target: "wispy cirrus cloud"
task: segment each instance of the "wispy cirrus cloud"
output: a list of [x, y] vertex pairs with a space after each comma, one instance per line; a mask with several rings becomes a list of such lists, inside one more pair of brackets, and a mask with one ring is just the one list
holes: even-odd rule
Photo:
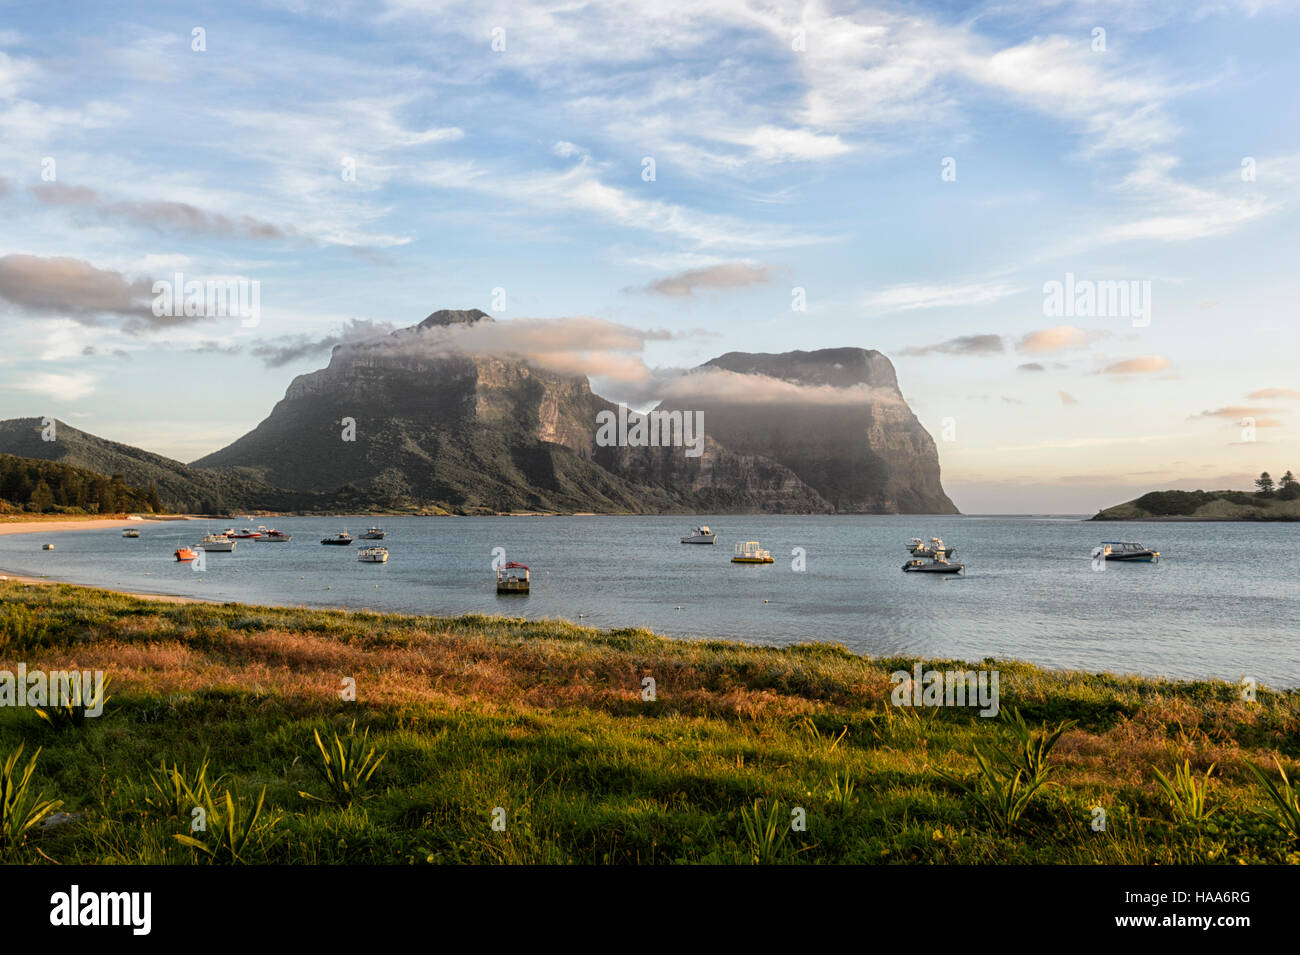
[[920, 346], [910, 346], [903, 349], [901, 354], [909, 356], [924, 356], [934, 354], [957, 355], [986, 355], [1002, 353], [1005, 349], [1004, 341], [1001, 336], [993, 334], [979, 334], [955, 337], [932, 345]]
[[777, 269], [769, 265], [752, 266], [744, 263], [727, 263], [687, 270], [652, 281], [643, 290], [647, 292], [672, 297], [691, 297], [699, 290], [723, 290], [770, 283]]
[[922, 309], [985, 305], [1025, 291], [1025, 287], [1005, 282], [985, 282], [958, 284], [911, 284], [894, 286], [871, 294], [863, 301], [863, 306], [867, 311], [881, 313]]

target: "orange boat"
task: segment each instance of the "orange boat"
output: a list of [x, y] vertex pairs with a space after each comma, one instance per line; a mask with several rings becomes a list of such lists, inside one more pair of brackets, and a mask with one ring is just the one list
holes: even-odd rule
[[197, 559], [198, 555], [193, 548], [181, 546], [175, 552], [175, 559], [178, 561], [191, 561]]

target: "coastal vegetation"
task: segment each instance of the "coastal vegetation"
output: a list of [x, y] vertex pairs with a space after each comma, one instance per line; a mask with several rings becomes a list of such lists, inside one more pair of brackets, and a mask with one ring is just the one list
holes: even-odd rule
[[1289, 521], [1300, 520], [1300, 485], [1289, 470], [1275, 483], [1268, 472], [1263, 472], [1255, 482], [1256, 492], [1233, 490], [1205, 491], [1166, 490], [1150, 492], [1128, 502], [1101, 510], [1093, 520], [1194, 520]]
[[869, 659], [825, 643], [773, 648], [730, 642], [670, 640], [641, 629], [601, 631], [565, 623], [476, 616], [447, 618], [206, 603], [170, 604], [87, 588], [0, 583], [0, 671], [102, 670], [113, 687], [102, 717], [55, 725], [23, 706], [0, 705], [0, 763], [24, 788], [8, 811], [0, 856], [13, 863], [1300, 863], [1295, 780], [1300, 764], [1300, 692], [1049, 670], [1014, 661], [927, 661], [927, 669], [999, 670], [1000, 713], [984, 718], [971, 706], [896, 706], [896, 671], [913, 672], [913, 659]]

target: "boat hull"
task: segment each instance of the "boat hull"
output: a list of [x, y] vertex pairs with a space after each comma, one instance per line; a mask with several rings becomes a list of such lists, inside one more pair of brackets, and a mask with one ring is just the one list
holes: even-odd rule
[[932, 564], [919, 566], [908, 565], [904, 564], [902, 568], [904, 572], [915, 573], [950, 574], [962, 574], [964, 571], [964, 565], [959, 564], [943, 565]]
[[775, 562], [772, 557], [764, 558], [733, 557], [730, 562], [741, 564], [770, 564]]

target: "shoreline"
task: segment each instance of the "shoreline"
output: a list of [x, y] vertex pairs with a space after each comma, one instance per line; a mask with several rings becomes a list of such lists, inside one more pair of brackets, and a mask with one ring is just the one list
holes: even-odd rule
[[0, 521], [0, 536], [37, 533], [44, 531], [59, 532], [104, 529], [119, 529], [154, 525], [180, 520], [191, 520], [187, 517], [181, 517], [164, 520], [139, 517], [122, 519], [114, 518], [97, 519], [75, 518], [66, 520], [52, 519], [41, 519], [18, 521]]
[[170, 594], [123, 591], [91, 585], [46, 577], [34, 577], [29, 574], [11, 572], [0, 568], [0, 583], [15, 583], [25, 585], [46, 586], [57, 585], [97, 590], [134, 598], [176, 604], [190, 604], [195, 603], [220, 605], [223, 601], [206, 598]]

